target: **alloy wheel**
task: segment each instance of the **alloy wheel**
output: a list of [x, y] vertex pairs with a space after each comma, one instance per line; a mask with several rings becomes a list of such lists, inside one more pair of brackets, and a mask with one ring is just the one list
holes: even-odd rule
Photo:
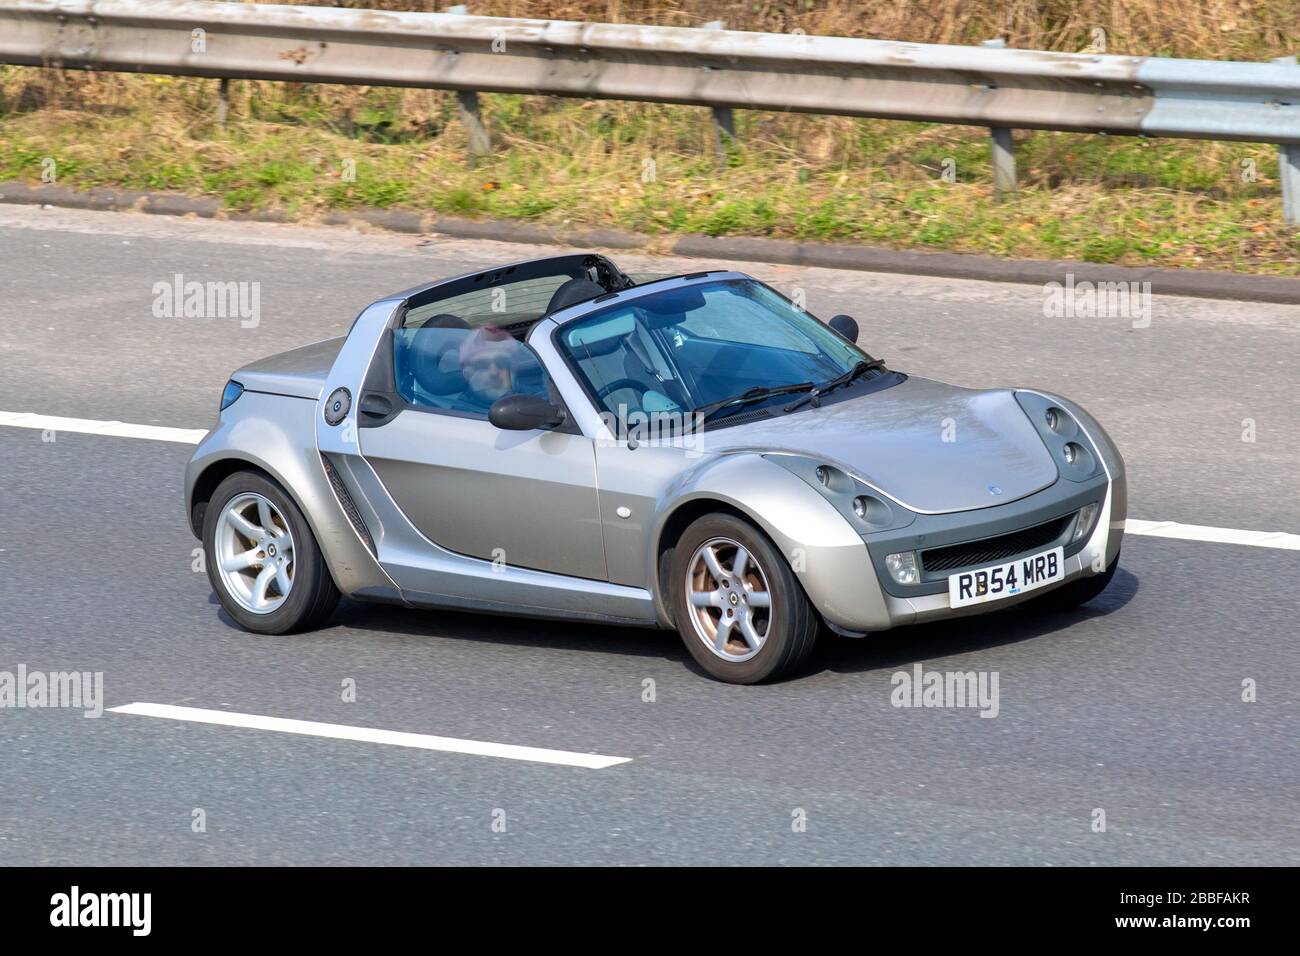
[[234, 497], [227, 503], [218, 520], [214, 534], [215, 559], [221, 580], [228, 594], [243, 608], [255, 614], [270, 614], [283, 605], [291, 590], [294, 578], [294, 542], [287, 521], [276, 506], [264, 495], [246, 491]]
[[770, 591], [766, 574], [754, 556], [740, 542], [724, 537], [714, 537], [698, 547], [690, 560], [685, 585], [688, 612], [696, 635], [718, 658], [735, 663], [749, 660], [759, 652], [767, 639], [772, 620]]

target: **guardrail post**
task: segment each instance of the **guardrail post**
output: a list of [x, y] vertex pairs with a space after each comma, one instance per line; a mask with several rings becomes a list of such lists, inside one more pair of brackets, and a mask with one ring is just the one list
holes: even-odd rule
[[[990, 127], [990, 139], [995, 201], [1000, 201], [1017, 190], [1017, 174], [1011, 128], [1003, 127]], [[983, 41], [982, 46], [990, 48], [1005, 48], [1005, 40], [1001, 38]]]
[[1279, 145], [1279, 172], [1281, 184], [1284, 222], [1290, 225], [1300, 226], [1300, 145], [1294, 144]]
[[218, 98], [216, 112], [216, 122], [218, 126], [224, 126], [226, 122], [229, 105], [230, 80], [227, 78], [220, 78], [218, 85]]
[[[1279, 176], [1282, 198], [1284, 222], [1289, 225], [1300, 226], [1300, 144], [1279, 144]], [[1299, 64], [1296, 56], [1275, 58], [1274, 62], [1288, 63], [1294, 66]]]
[[[727, 163], [727, 147], [736, 141], [734, 114], [731, 107], [711, 107], [712, 115], [712, 134], [714, 151], [718, 164], [724, 167]], [[702, 25], [701, 29], [721, 30], [725, 29], [724, 20], [709, 21]]]
[[458, 109], [461, 121], [466, 130], [469, 150], [469, 162], [472, 167], [478, 160], [490, 156], [491, 150], [490, 137], [482, 118], [477, 93], [473, 91], [457, 91]]
[[[472, 168], [479, 159], [487, 158], [491, 153], [490, 135], [483, 121], [477, 92], [461, 90], [456, 93], [459, 117], [466, 131], [468, 144], [468, 162]], [[447, 13], [460, 16], [468, 15], [467, 5], [459, 4], [448, 7]]]

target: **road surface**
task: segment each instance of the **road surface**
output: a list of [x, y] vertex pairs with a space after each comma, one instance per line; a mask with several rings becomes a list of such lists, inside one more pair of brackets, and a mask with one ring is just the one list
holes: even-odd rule
[[[775, 686], [733, 687], [705, 679], [673, 633], [344, 604], [325, 631], [273, 638], [240, 632], [219, 609], [196, 560], [180, 497], [187, 443], [0, 425], [0, 671], [102, 671], [106, 707], [145, 702], [561, 751], [629, 758], [600, 769], [109, 712], [94, 720], [73, 709], [0, 708], [0, 861], [11, 864], [1300, 864], [1297, 607], [1300, 549], [1128, 535], [1118, 575], [1103, 597], [1077, 612], [1056, 616], [1017, 611], [822, 645], [806, 673]], [[250, 359], [344, 332], [366, 302], [419, 282], [546, 251], [515, 245], [327, 229], [0, 206], [0, 411], [194, 429], [210, 427], [227, 373]], [[858, 317], [864, 347], [899, 369], [963, 384], [1040, 386], [1072, 396], [1105, 423], [1129, 463], [1131, 518], [1267, 532], [1300, 532], [1300, 308], [1287, 306], [1155, 297], [1148, 327], [1123, 318], [1046, 318], [1039, 287], [736, 263], [827, 317], [841, 311]], [[893, 674], [923, 670], [997, 672], [999, 712], [892, 707]], [[186, 280], [260, 283], [259, 321], [155, 317], [155, 284]], [[702, 262], [614, 255], [627, 271], [697, 271]]]

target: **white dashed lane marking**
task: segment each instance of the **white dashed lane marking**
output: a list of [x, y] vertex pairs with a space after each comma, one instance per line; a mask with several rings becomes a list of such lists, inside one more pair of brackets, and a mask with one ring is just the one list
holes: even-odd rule
[[36, 429], [153, 440], [197, 445], [207, 432], [203, 429], [187, 429], [126, 423], [115, 421], [103, 421], [0, 411], [0, 425]]
[[153, 703], [137, 702], [117, 707], [109, 708], [107, 712], [318, 737], [462, 754], [567, 766], [588, 769], [602, 769], [629, 762], [631, 758], [565, 751], [344, 725]]
[[1174, 522], [1127, 519], [1125, 529], [1126, 534], [1171, 538], [1182, 540], [1264, 547], [1292, 550], [1300, 550], [1300, 535], [1284, 532], [1271, 532], [1193, 525]]
[[[0, 426], [7, 426], [173, 442], [194, 445], [199, 443], [207, 432], [201, 429], [186, 429], [108, 421], [101, 421], [0, 411]], [[1300, 534], [1277, 531], [1260, 531], [1193, 525], [1167, 521], [1157, 521], [1129, 518], [1125, 527], [1126, 534], [1192, 541], [1262, 547], [1287, 550], [1300, 550]]]

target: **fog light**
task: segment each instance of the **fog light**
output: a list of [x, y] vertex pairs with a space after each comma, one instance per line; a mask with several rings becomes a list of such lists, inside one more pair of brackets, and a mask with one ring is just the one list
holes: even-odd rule
[[1099, 507], [1098, 503], [1090, 503], [1081, 508], [1077, 514], [1074, 530], [1071, 538], [1072, 542], [1080, 540], [1090, 533], [1097, 517]]
[[1067, 443], [1063, 449], [1063, 453], [1066, 463], [1073, 465], [1076, 459], [1078, 448], [1072, 443]]
[[920, 575], [915, 550], [887, 555], [885, 559], [886, 567], [894, 581], [901, 585], [911, 585], [919, 583]]

